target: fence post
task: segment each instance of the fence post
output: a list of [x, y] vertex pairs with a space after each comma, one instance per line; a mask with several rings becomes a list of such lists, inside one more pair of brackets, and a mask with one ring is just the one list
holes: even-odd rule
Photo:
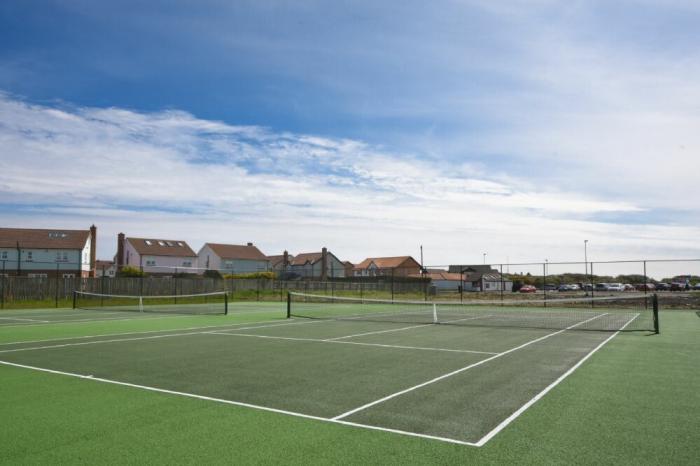
[[595, 307], [594, 296], [595, 287], [593, 283], [593, 269], [594, 263], [590, 261], [590, 276], [591, 294], [591, 308]]
[[393, 303], [394, 299], [394, 268], [392, 268], [391, 271], [391, 300]]
[[658, 299], [658, 295], [655, 293], [653, 296], [653, 317], [654, 329], [656, 334], [659, 334], [660, 330], [659, 321], [658, 311], [659, 311]]
[[2, 262], [2, 274], [0, 274], [0, 309], [4, 309], [5, 293], [5, 275], [6, 265], [4, 259]]
[[59, 273], [59, 265], [57, 262], [56, 267], [55, 287], [55, 307], [58, 308], [59, 287], [58, 279]]
[[503, 273], [503, 264], [500, 264], [500, 269], [501, 287], [500, 294], [501, 302], [502, 307], [504, 304], [504, 289], [505, 283]]
[[643, 268], [644, 282], [643, 286], [645, 298], [644, 303], [645, 301], [645, 309], [649, 308], [648, 307], [648, 300], [646, 296], [647, 294], [647, 285], [648, 281], [647, 274], [647, 264], [646, 260], [644, 261], [643, 262]]
[[546, 268], [547, 266], [546, 262], [544, 263], [543, 264], [543, 282], [544, 302], [544, 306], [546, 309], [547, 305], [547, 289], [546, 284], [547, 272]]

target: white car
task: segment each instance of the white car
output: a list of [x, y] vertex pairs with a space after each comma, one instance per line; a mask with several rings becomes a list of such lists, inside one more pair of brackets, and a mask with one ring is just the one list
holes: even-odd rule
[[621, 283], [609, 283], [606, 291], [620, 292], [625, 291], [625, 286]]

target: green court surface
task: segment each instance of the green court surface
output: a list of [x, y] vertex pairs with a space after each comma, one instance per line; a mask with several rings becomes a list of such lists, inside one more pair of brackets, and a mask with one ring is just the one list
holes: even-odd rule
[[645, 332], [578, 331], [573, 328], [520, 328], [286, 318], [284, 303], [230, 303], [229, 315], [175, 315], [70, 309], [1, 311], [0, 316], [0, 398], [2, 416], [0, 461], [6, 464], [39, 463], [182, 463], [186, 462], [303, 463], [463, 463], [694, 464], [700, 455], [700, 370], [700, 320], [694, 311], [663, 311], [661, 335]]

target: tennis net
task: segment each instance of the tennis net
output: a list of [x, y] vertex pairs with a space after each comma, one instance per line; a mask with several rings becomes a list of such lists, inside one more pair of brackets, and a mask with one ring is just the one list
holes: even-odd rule
[[512, 300], [496, 301], [478, 300], [463, 302], [437, 302], [369, 299], [319, 295], [289, 292], [286, 316], [299, 318], [427, 324], [437, 324], [494, 327], [509, 327], [609, 331], [648, 331], [658, 333], [658, 298], [654, 295], [641, 295], [541, 300]]
[[118, 311], [133, 312], [169, 313], [178, 314], [228, 314], [228, 300], [226, 292], [216, 292], [197, 294], [161, 296], [137, 296], [104, 294], [78, 291], [74, 291], [73, 298], [73, 309]]

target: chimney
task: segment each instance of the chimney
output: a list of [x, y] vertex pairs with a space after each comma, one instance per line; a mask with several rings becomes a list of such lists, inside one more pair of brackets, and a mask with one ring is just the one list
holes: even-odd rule
[[89, 276], [93, 278], [96, 276], [96, 233], [97, 229], [94, 223], [90, 228], [91, 249], [90, 258], [90, 269]]
[[117, 257], [116, 261], [117, 271], [121, 271], [124, 264], [124, 248], [125, 236], [122, 232], [118, 234], [117, 251]]
[[327, 272], [328, 267], [327, 260], [327, 248], [323, 246], [321, 254], [321, 262], [322, 260], [321, 269], [321, 280], [323, 281], [327, 280], [328, 276], [328, 270]]
[[284, 250], [283, 255], [283, 270], [286, 271], [288, 266], [289, 266], [289, 258], [288, 251], [286, 250]]
[[250, 247], [254, 245], [253, 244], [252, 242], [248, 242], [247, 245], [248, 246]]

